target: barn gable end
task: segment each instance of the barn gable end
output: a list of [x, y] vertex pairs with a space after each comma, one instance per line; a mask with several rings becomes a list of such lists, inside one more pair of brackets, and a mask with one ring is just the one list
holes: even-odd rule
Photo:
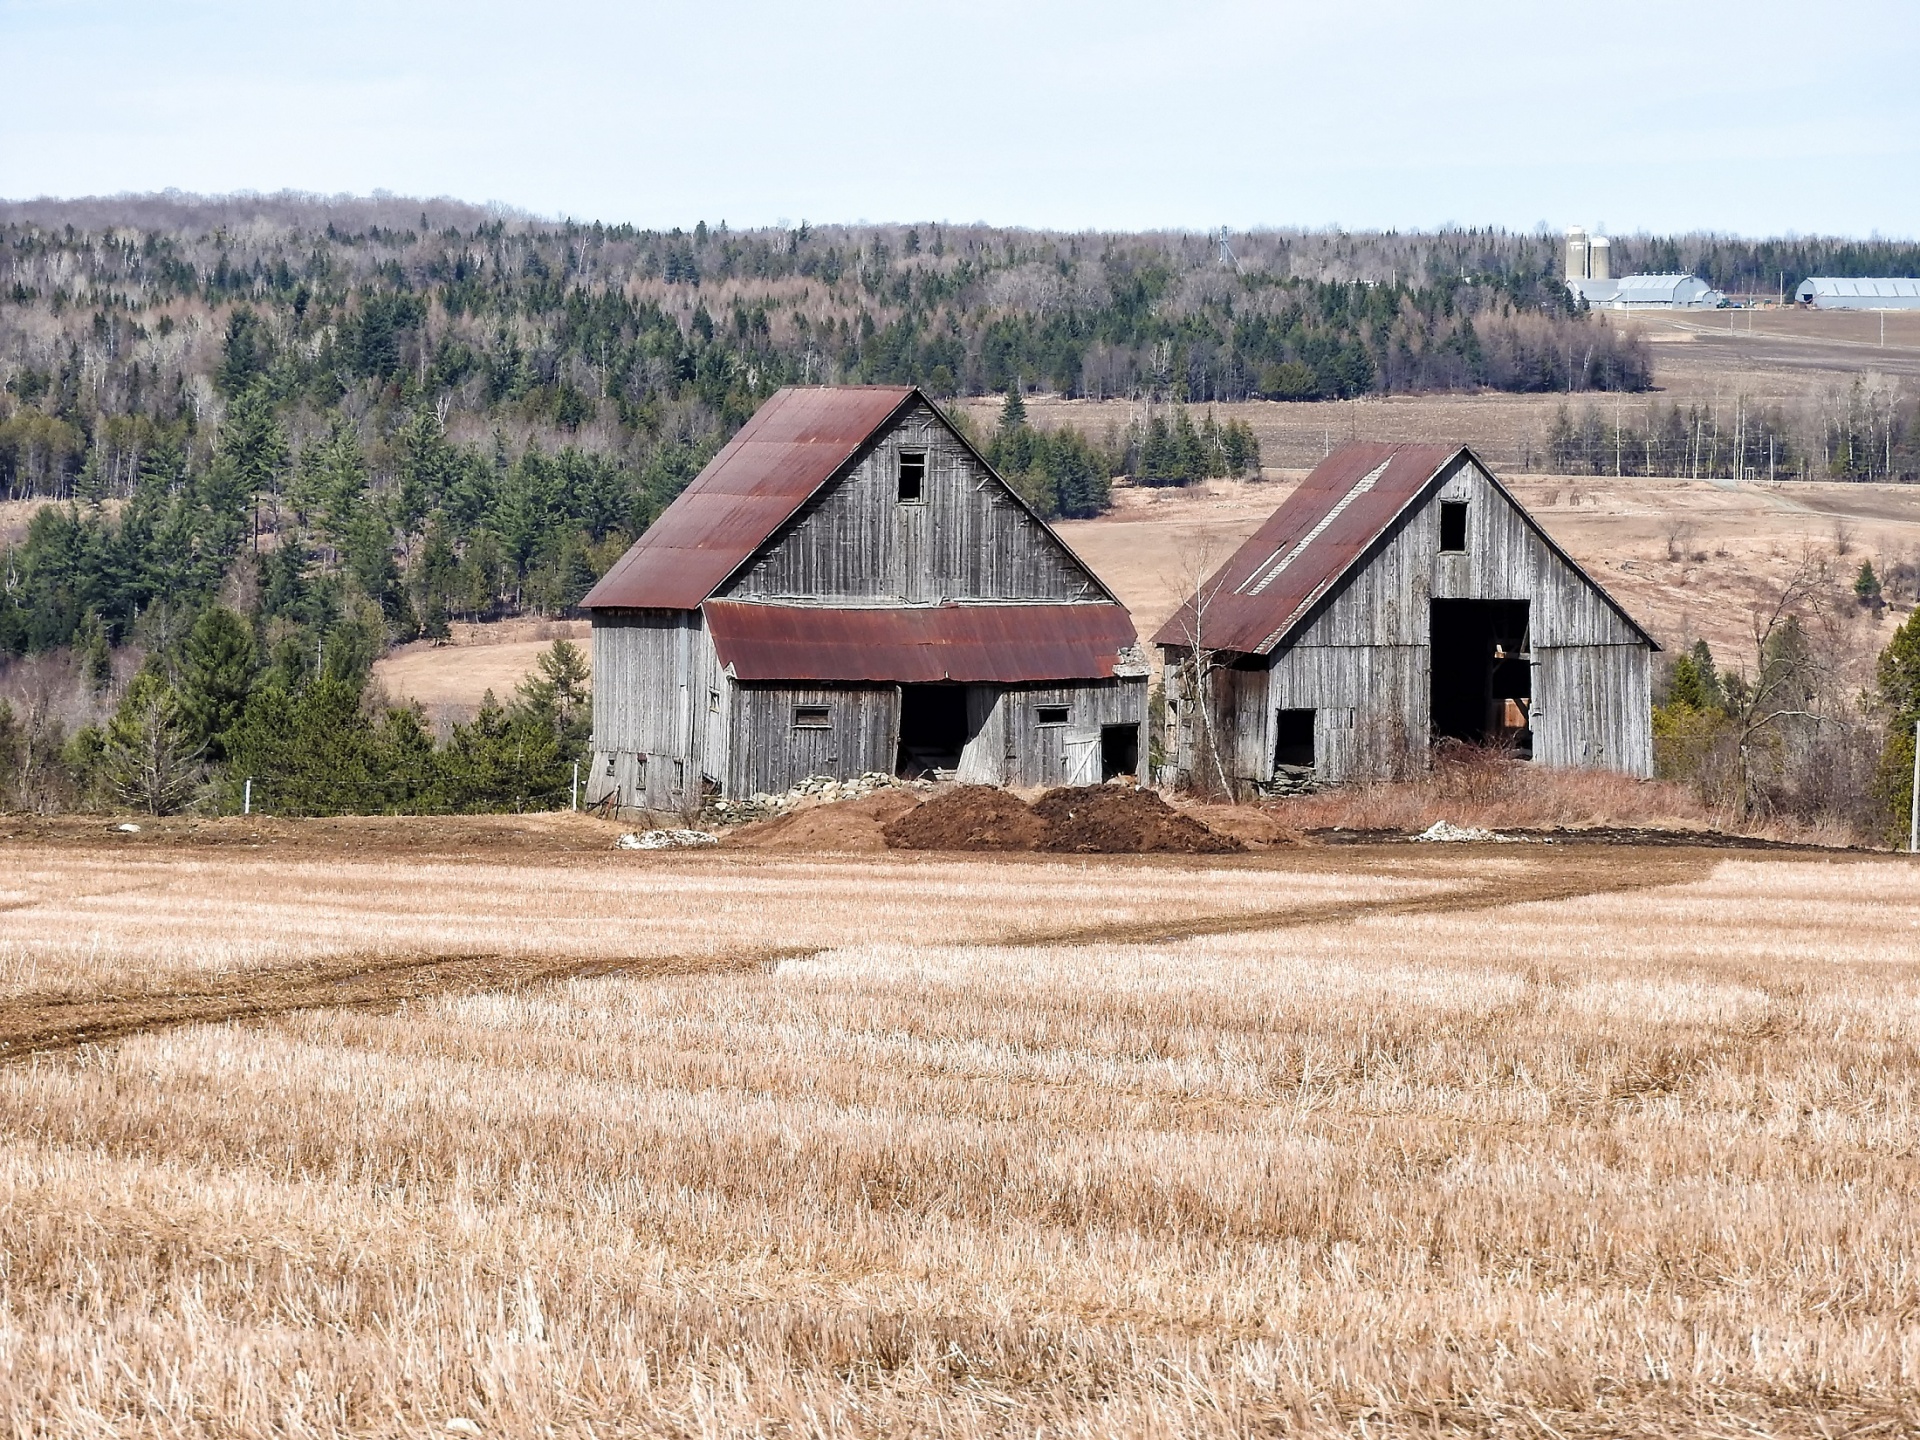
[[[1209, 652], [1225, 651], [1208, 676], [1210, 746], [1231, 778], [1263, 784], [1310, 775], [1331, 781], [1395, 771], [1425, 755], [1432, 738], [1456, 737], [1512, 744], [1541, 763], [1651, 773], [1649, 637], [1539, 526], [1476, 457], [1463, 448], [1356, 445], [1335, 453], [1203, 587], [1198, 635]], [[1170, 657], [1169, 694], [1176, 715], [1168, 743], [1184, 767], [1206, 764], [1180, 661], [1192, 651], [1192, 606], [1155, 637]]]
[[[1046, 603], [1111, 602], [1112, 597], [1077, 556], [1043, 523], [926, 401], [920, 400], [900, 414], [827, 482], [714, 593], [716, 598], [798, 605], [935, 604], [950, 600]], [[899, 495], [901, 456], [921, 457], [920, 499], [903, 501]]]

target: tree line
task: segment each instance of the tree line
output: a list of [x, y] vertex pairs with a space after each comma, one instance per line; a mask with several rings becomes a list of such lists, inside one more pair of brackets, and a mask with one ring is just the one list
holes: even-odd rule
[[[150, 651], [100, 722], [70, 732], [45, 703], [29, 704], [23, 713], [0, 697], [0, 809], [69, 810], [103, 806], [163, 817], [193, 808], [293, 815], [513, 812], [559, 808], [571, 799], [575, 763], [585, 758], [591, 727], [587, 663], [570, 641], [556, 640], [504, 705], [490, 691], [476, 714], [437, 743], [418, 707], [391, 705], [370, 681], [369, 645], [303, 648], [288, 637], [264, 651], [248, 618], [218, 603], [205, 609], [166, 646]], [[103, 635], [94, 630], [76, 653], [84, 682], [109, 701], [115, 665]]]
[[1540, 451], [1523, 454], [1522, 469], [1539, 467], [1558, 474], [1753, 479], [1824, 479], [1910, 483], [1920, 478], [1920, 398], [1878, 380], [1861, 378], [1844, 390], [1803, 405], [1750, 405], [1738, 396], [1732, 405], [1689, 404], [1559, 407], [1550, 421]]

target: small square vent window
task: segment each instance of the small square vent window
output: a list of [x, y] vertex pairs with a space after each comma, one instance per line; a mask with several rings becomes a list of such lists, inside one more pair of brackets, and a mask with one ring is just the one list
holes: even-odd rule
[[792, 724], [794, 729], [831, 729], [830, 709], [826, 706], [802, 706], [794, 706]]
[[924, 452], [902, 452], [898, 458], [898, 500], [903, 503], [922, 503], [926, 497], [924, 491], [926, 468], [926, 456]]
[[1036, 723], [1041, 726], [1063, 726], [1068, 723], [1069, 707], [1063, 705], [1059, 706], [1044, 705], [1036, 707]]
[[1463, 501], [1443, 501], [1440, 508], [1440, 551], [1445, 552], [1464, 552], [1467, 548], [1467, 521], [1468, 503]]

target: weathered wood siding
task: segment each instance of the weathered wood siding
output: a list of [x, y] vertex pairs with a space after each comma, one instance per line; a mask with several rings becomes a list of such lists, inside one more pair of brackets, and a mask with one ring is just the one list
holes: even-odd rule
[[[899, 708], [899, 688], [889, 685], [808, 687], [740, 683], [733, 686], [732, 742], [724, 778], [726, 794], [780, 793], [812, 774], [848, 779], [874, 770], [891, 774], [895, 769]], [[794, 710], [800, 706], [826, 708], [829, 722], [827, 728], [795, 727]]]
[[[1534, 670], [1535, 761], [1548, 765], [1605, 767], [1646, 776], [1652, 769], [1648, 646], [1593, 585], [1554, 551], [1478, 467], [1467, 462], [1416, 505], [1319, 606], [1307, 626], [1262, 669], [1222, 669], [1213, 676], [1213, 715], [1232, 778], [1265, 783], [1274, 777], [1275, 713], [1282, 709], [1315, 709], [1315, 773], [1335, 782], [1422, 761], [1431, 731], [1431, 602], [1435, 599], [1528, 601]], [[1467, 502], [1467, 546], [1463, 554], [1440, 551], [1440, 502]], [[1190, 769], [1199, 758], [1190, 711], [1169, 734], [1182, 769]], [[1179, 675], [1169, 664], [1169, 699], [1182, 700]]]
[[699, 611], [595, 612], [592, 637], [595, 674], [593, 755], [586, 783], [586, 803], [595, 805], [612, 794], [616, 805], [678, 811], [699, 797], [702, 778], [717, 779], [711, 759], [725, 754], [728, 678], [721, 673]]
[[1539, 762], [1553, 765], [1610, 769], [1643, 776], [1652, 774], [1651, 695], [1651, 652], [1644, 646], [1564, 646], [1537, 650], [1533, 723], [1535, 757]]
[[[945, 600], [1101, 601], [1107, 598], [1093, 578], [1058, 538], [1033, 518], [973, 456], [929, 406], [914, 407], [840, 476], [831, 481], [717, 594], [798, 604], [935, 603]], [[897, 460], [902, 449], [926, 453], [923, 502], [900, 502], [897, 487]]]
[[[1106, 726], [1134, 726], [1141, 764], [1145, 761], [1146, 678], [1125, 677], [1103, 682], [1010, 688], [1001, 693], [996, 711], [1003, 767], [996, 783], [1024, 787], [1098, 783], [1101, 779], [1101, 732]], [[1041, 725], [1037, 711], [1043, 706], [1067, 706], [1068, 714], [1065, 725]]]

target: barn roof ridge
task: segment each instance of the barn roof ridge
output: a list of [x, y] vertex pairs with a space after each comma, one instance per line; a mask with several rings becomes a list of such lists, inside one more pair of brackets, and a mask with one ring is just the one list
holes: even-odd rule
[[1109, 604], [1124, 606], [1108, 585], [985, 458], [958, 425], [917, 386], [909, 385], [783, 386], [767, 400], [584, 597], [581, 609], [698, 609], [788, 525], [820, 491], [913, 404], [922, 403], [1080, 569]]
[[[1306, 623], [1317, 606], [1380, 544], [1413, 506], [1465, 463], [1473, 463], [1557, 557], [1592, 587], [1637, 635], [1658, 648], [1642, 626], [1550, 536], [1471, 448], [1460, 443], [1351, 442], [1332, 451], [1254, 533], [1184, 602], [1154, 636], [1155, 645], [1190, 649], [1197, 638], [1209, 650], [1269, 656]], [[1201, 602], [1196, 626], [1195, 599]]]

